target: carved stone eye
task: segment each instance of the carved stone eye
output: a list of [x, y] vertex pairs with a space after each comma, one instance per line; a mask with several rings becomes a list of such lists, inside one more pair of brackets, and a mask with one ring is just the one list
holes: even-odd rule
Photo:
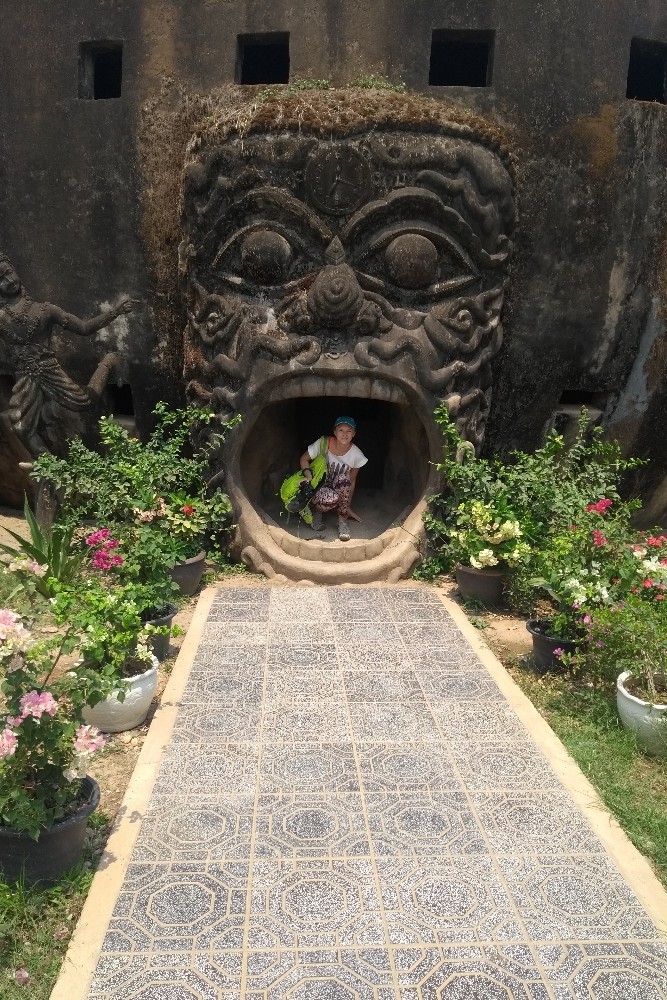
[[385, 251], [385, 260], [388, 273], [392, 280], [399, 286], [409, 289], [419, 289], [430, 285], [436, 278], [438, 266], [438, 251], [432, 242], [427, 238], [417, 234], [404, 234], [394, 239], [387, 247]]
[[282, 282], [286, 277], [292, 258], [292, 248], [286, 239], [279, 234], [271, 231], [261, 230], [248, 235], [243, 242], [241, 249], [241, 260], [244, 272], [252, 280], [259, 284], [271, 285]]

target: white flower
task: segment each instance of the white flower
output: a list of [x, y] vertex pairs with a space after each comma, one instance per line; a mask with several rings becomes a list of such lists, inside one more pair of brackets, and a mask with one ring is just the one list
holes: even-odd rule
[[490, 567], [498, 565], [498, 560], [491, 549], [483, 549], [478, 553], [477, 557], [473, 556], [470, 557], [470, 562], [473, 567], [480, 569], [486, 567]]

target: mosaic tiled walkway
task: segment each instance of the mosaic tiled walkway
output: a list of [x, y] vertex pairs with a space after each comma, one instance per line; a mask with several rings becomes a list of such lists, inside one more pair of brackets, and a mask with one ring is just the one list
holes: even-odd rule
[[214, 600], [168, 748], [112, 918], [89, 996], [95, 1000], [470, 1000], [656, 1000], [667, 997], [667, 946], [504, 697], [439, 600], [428, 588], [254, 588], [222, 589]]

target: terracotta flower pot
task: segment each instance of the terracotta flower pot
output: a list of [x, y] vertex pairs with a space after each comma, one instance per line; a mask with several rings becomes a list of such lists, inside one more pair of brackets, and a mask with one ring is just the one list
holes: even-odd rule
[[196, 591], [201, 581], [205, 568], [206, 552], [202, 550], [199, 554], [176, 564], [171, 571], [171, 577], [179, 586], [180, 593], [186, 596], [192, 596]]
[[577, 647], [577, 640], [564, 639], [551, 635], [550, 631], [553, 624], [549, 621], [532, 619], [527, 621], [526, 627], [532, 638], [533, 646], [533, 659], [535, 668], [539, 673], [549, 672], [559, 672], [563, 671], [563, 665], [559, 657], [554, 655], [554, 650], [559, 649], [567, 653], [573, 653]]
[[[667, 757], [667, 703], [653, 704], [631, 693], [627, 686], [634, 676], [630, 671], [625, 671], [617, 678], [617, 707], [620, 720], [624, 728], [635, 733], [638, 746], [648, 754], [658, 757]], [[667, 675], [654, 674], [655, 685], [661, 693], [663, 702], [667, 702]]]
[[29, 883], [41, 881], [52, 882], [79, 862], [82, 853], [88, 818], [97, 807], [100, 800], [100, 789], [93, 777], [85, 776], [81, 788], [81, 805], [73, 815], [41, 833], [36, 841], [26, 833], [0, 826], [0, 873], [7, 882], [15, 882], [22, 878]]
[[478, 600], [485, 608], [494, 608], [500, 606], [502, 599], [504, 576], [504, 569], [497, 567], [486, 567], [478, 569], [472, 566], [459, 564], [456, 568], [456, 580], [460, 591], [463, 597]]

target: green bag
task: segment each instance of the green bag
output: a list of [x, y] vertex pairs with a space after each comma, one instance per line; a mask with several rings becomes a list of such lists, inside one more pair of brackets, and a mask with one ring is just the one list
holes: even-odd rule
[[[302, 470], [288, 477], [281, 486], [279, 494], [287, 510], [293, 512], [296, 502], [299, 515], [309, 524], [313, 522], [309, 504], [315, 490], [326, 475], [326, 456], [328, 449], [328, 437], [324, 436], [320, 438], [318, 455], [310, 463], [312, 474], [311, 480], [307, 481]], [[301, 489], [304, 485], [309, 487], [308, 491]]]

